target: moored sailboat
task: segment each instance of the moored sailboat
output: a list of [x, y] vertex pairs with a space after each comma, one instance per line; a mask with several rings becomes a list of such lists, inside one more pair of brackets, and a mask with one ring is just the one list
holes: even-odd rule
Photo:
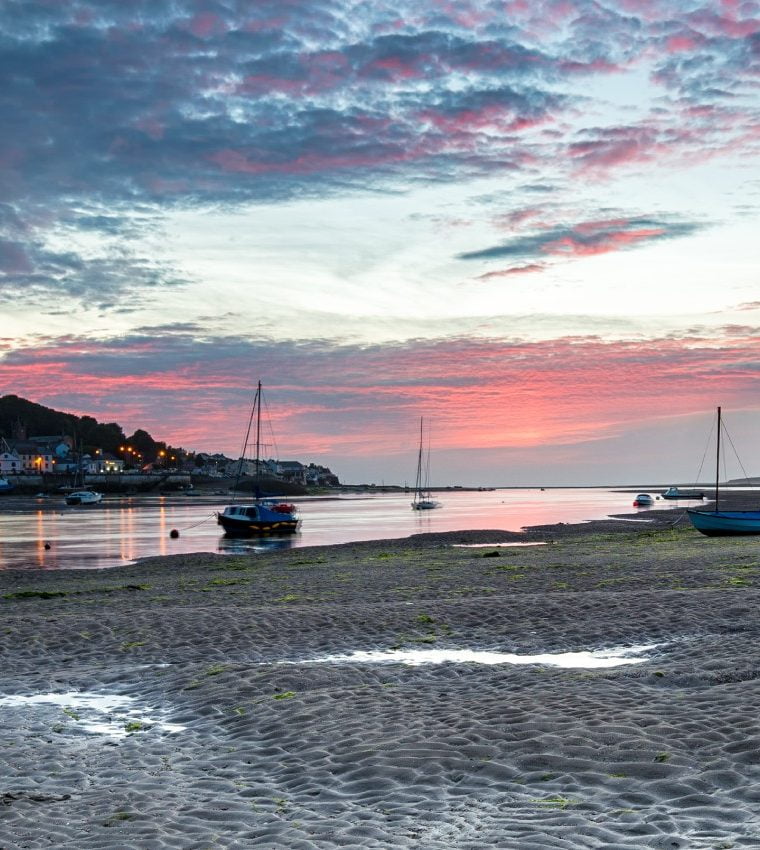
[[695, 529], [707, 536], [732, 536], [755, 535], [760, 534], [760, 510], [749, 511], [745, 510], [725, 511], [720, 510], [720, 495], [719, 478], [722, 424], [721, 407], [717, 407], [718, 418], [716, 462], [715, 497], [715, 506], [713, 510], [687, 508], [687, 514]]
[[298, 531], [300, 520], [296, 506], [288, 502], [273, 498], [262, 497], [260, 490], [260, 451], [262, 386], [259, 380], [242, 450], [235, 485], [236, 490], [241, 477], [252, 424], [256, 420], [255, 499], [251, 502], [240, 504], [234, 503], [226, 507], [223, 512], [217, 513], [217, 523], [222, 526], [227, 536], [251, 536], [275, 534], [289, 534]]
[[416, 474], [414, 496], [411, 504], [412, 510], [425, 510], [434, 509], [440, 507], [440, 502], [433, 499], [429, 488], [429, 473], [430, 453], [429, 446], [426, 453], [423, 444], [423, 419], [421, 416], [420, 421], [420, 438]]

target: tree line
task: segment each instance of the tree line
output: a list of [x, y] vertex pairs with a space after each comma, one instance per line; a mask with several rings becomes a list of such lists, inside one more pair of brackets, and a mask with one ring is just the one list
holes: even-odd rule
[[98, 451], [124, 458], [127, 465], [141, 465], [158, 461], [168, 464], [173, 457], [176, 463], [187, 454], [182, 448], [169, 446], [165, 441], [155, 440], [145, 429], [137, 429], [132, 435], [126, 435], [119, 423], [102, 423], [90, 416], [80, 416], [55, 410], [12, 394], [0, 397], [0, 436], [8, 440], [15, 440], [38, 436], [67, 436], [71, 438], [78, 453], [94, 455]]

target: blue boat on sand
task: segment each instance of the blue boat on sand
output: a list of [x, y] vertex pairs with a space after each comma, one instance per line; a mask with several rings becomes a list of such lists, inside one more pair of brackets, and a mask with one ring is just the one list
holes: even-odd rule
[[725, 536], [760, 535], [760, 511], [721, 511], [717, 510], [711, 511], [688, 508], [687, 513], [695, 529], [707, 536]]
[[706, 536], [733, 536], [760, 535], [760, 510], [747, 510], [721, 511], [719, 507], [719, 480], [721, 423], [721, 408], [718, 406], [717, 451], [715, 493], [715, 508], [711, 510], [706, 510], [687, 508], [687, 514], [695, 529]]

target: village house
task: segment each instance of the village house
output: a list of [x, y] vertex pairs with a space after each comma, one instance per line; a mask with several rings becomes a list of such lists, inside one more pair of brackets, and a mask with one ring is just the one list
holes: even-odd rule
[[4, 441], [4, 455], [9, 455], [5, 462], [11, 465], [18, 463], [15, 474], [39, 474], [55, 472], [57, 459], [53, 449], [37, 440], [28, 440], [20, 440]]
[[280, 478], [286, 481], [303, 485], [306, 485], [306, 469], [303, 464], [297, 461], [275, 461], [275, 474]]
[[82, 466], [85, 472], [89, 474], [111, 474], [123, 472], [124, 466], [124, 461], [107, 452], [97, 450], [95, 456], [85, 455], [82, 459]]
[[0, 452], [0, 477], [10, 474], [15, 475], [20, 474], [22, 467], [21, 457], [13, 451], [5, 450]]

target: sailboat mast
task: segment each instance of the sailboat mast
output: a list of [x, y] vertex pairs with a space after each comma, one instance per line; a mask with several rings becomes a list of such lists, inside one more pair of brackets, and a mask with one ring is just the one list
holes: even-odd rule
[[261, 381], [258, 381], [257, 392], [257, 397], [258, 401], [257, 410], [256, 437], [256, 447], [255, 468], [257, 482], [259, 478], [260, 450], [261, 411]]
[[719, 485], [720, 463], [720, 453], [721, 431], [722, 427], [721, 420], [721, 407], [718, 405], [717, 412], [718, 419], [717, 422], [717, 438], [716, 461], [715, 499], [715, 511], [719, 511]]
[[[249, 442], [250, 433], [253, 421], [254, 414], [258, 411], [258, 418], [260, 421], [260, 407], [261, 383], [259, 380], [250, 415], [247, 428], [241, 451], [237, 474], [233, 489], [235, 492], [235, 499], [232, 504], [235, 504], [237, 499], [237, 488], [240, 480], [243, 474], [243, 468], [245, 461], [246, 452]], [[258, 474], [258, 435], [257, 438], [257, 453], [256, 470]], [[258, 424], [257, 426], [257, 436], [258, 434]]]
[[420, 441], [419, 445], [417, 469], [416, 476], [415, 489], [418, 497], [422, 498], [422, 466], [423, 444], [423, 419], [421, 416], [420, 421]]

